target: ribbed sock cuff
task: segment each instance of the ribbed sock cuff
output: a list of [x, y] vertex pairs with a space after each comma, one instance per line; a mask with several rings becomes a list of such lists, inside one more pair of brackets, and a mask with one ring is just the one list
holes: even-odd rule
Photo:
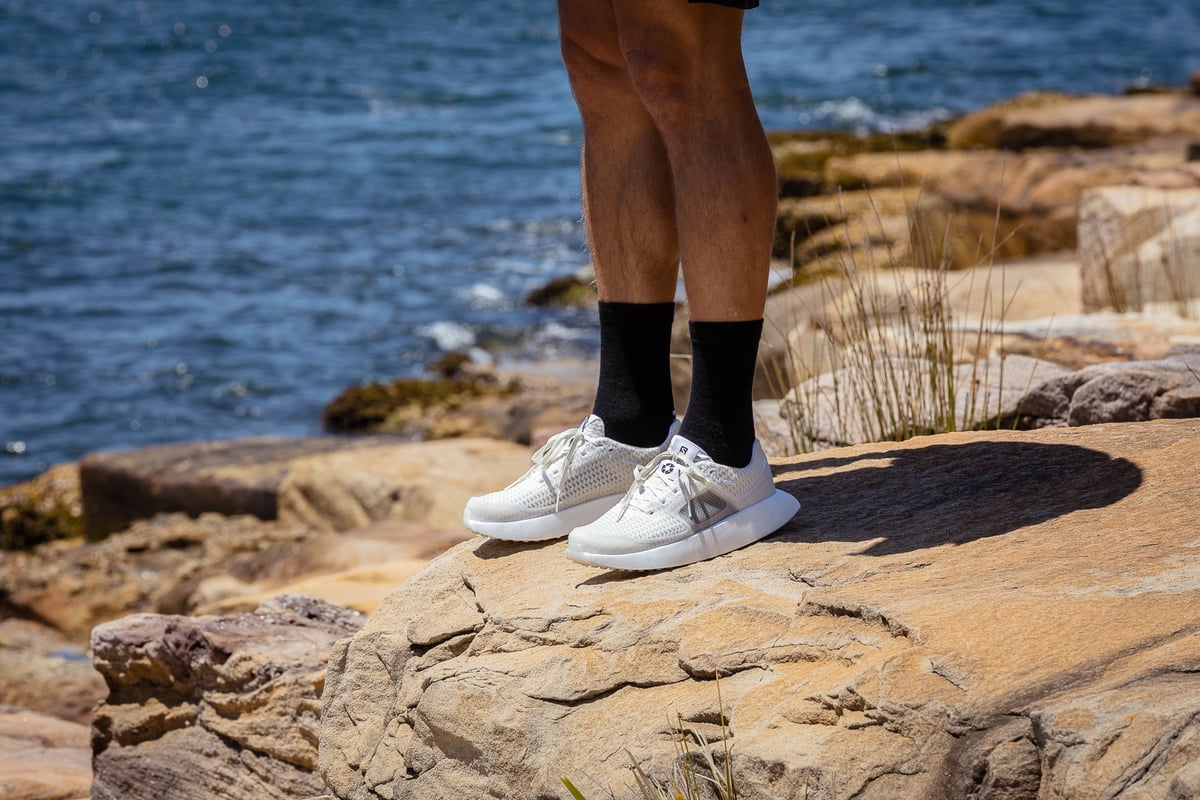
[[680, 434], [699, 445], [717, 462], [736, 467], [746, 466], [751, 459], [754, 437], [752, 391], [758, 347], [763, 325], [762, 319], [748, 321], [726, 322], [693, 322], [689, 324], [693, 351], [691, 394]]

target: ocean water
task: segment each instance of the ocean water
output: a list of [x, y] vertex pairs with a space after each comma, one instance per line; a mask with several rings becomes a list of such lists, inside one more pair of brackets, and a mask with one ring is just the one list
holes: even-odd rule
[[[558, 57], [553, 4], [499, 0], [382, 1], [272, 0], [237, 4], [215, 0], [0, 0], [0, 485], [93, 450], [222, 437], [316, 434], [321, 406], [349, 384], [415, 373], [444, 350], [468, 347], [507, 358], [589, 354], [596, 348], [594, 312], [526, 309], [520, 300], [529, 288], [588, 263], [578, 200], [579, 125]], [[1183, 83], [1200, 65], [1200, 3], [1174, 1], [954, 0], [767, 0], [746, 18], [745, 55], [766, 127], [881, 130], [918, 126], [1033, 88], [1116, 92], [1133, 83]]]

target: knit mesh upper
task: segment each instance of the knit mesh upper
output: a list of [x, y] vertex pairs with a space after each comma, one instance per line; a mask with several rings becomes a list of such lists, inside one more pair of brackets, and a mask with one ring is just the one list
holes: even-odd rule
[[632, 483], [635, 467], [647, 463], [664, 450], [664, 446], [642, 448], [628, 446], [605, 437], [603, 423], [598, 417], [590, 416], [577, 432], [564, 432], [536, 455], [534, 464], [526, 473], [504, 489], [469, 500], [468, 510], [472, 518], [498, 522], [512, 522], [536, 518], [582, 503], [604, 497], [623, 494]]
[[759, 443], [755, 440], [750, 464], [742, 468], [728, 467], [704, 457], [693, 463], [667, 455], [661, 456], [651, 465], [656, 471], [631, 487], [625, 499], [594, 522], [571, 533], [572, 545], [593, 553], [622, 553], [635, 552], [679, 541], [735, 513], [770, 497], [775, 491], [771, 469]]

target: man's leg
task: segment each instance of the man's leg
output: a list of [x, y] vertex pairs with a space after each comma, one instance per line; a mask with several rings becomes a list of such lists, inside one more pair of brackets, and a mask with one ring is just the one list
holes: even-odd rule
[[742, 11], [713, 5], [690, 5], [677, 0], [613, 0], [619, 41], [635, 90], [661, 136], [670, 164], [675, 196], [676, 225], [692, 321], [693, 353], [693, 386], [682, 434], [704, 447], [718, 462], [741, 467], [750, 460], [753, 437], [751, 388], [765, 299], [777, 193], [773, 159], [749, 89], [741, 52]]
[[760, 319], [764, 306], [776, 207], [777, 186], [772, 156], [750, 92], [741, 52], [742, 11], [713, 5], [690, 5], [678, 0], [614, 0], [619, 39], [634, 87], [661, 136], [669, 158], [675, 194], [676, 224], [692, 318], [703, 322]]
[[765, 301], [776, 193], [773, 161], [747, 85], [740, 47], [742, 11], [717, 6], [685, 4], [682, 0], [613, 0], [619, 43], [638, 97], [661, 137], [671, 167], [676, 227], [692, 317], [693, 369], [692, 396], [680, 431], [664, 454], [639, 471], [622, 501], [595, 522], [571, 531], [566, 555], [583, 563], [632, 570], [669, 568], [724, 554], [769, 535], [790, 519], [799, 506], [793, 497], [775, 488], [769, 463], [754, 439], [751, 387]]
[[600, 292], [601, 362], [594, 413], [579, 429], [559, 433], [534, 455], [534, 467], [504, 490], [471, 499], [464, 510], [464, 523], [472, 530], [498, 538], [530, 541], [557, 537], [596, 519], [622, 498], [634, 477], [634, 470], [661, 454], [675, 418], [669, 373], [669, 350], [678, 262], [672, 179], [662, 138], [632, 84], [619, 44], [611, 0], [561, 0], [560, 11], [563, 56], [584, 123], [583, 188], [585, 214]]
[[585, 216], [600, 298], [601, 354], [595, 413], [604, 421], [607, 435], [622, 442], [642, 446], [661, 444], [675, 415], [669, 375], [669, 346], [679, 257], [672, 176], [663, 140], [632, 82], [619, 41], [612, 0], [560, 0], [559, 7], [562, 55], [583, 122], [582, 190]]

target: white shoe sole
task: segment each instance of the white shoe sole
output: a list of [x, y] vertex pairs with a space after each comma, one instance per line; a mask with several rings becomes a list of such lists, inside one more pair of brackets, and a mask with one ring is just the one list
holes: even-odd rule
[[685, 539], [639, 552], [616, 554], [596, 554], [574, 549], [569, 543], [566, 552], [567, 557], [584, 564], [633, 571], [665, 569], [702, 561], [731, 552], [759, 540], [776, 531], [790, 520], [799, 509], [800, 503], [791, 495], [778, 488], [773, 495], [706, 528], [700, 530]]
[[521, 542], [543, 541], [567, 536], [572, 529], [594, 522], [621, 500], [624, 494], [615, 494], [593, 500], [539, 517], [523, 520], [501, 522], [474, 520], [464, 513], [463, 522], [468, 529], [479, 534], [506, 541]]

